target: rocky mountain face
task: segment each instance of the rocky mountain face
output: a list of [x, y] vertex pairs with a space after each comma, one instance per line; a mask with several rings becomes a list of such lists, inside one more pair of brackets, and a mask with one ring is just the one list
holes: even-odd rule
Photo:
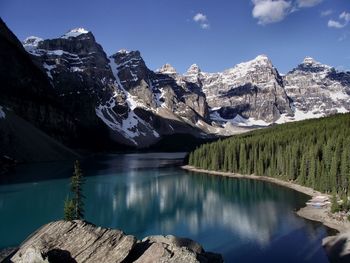
[[79, 125], [79, 134], [81, 143], [77, 146], [83, 145], [96, 148], [104, 148], [112, 142], [109, 138], [109, 129], [101, 122], [95, 112], [96, 105], [108, 103], [114, 95], [115, 91], [114, 77], [109, 66], [109, 61], [101, 46], [96, 42], [92, 33], [81, 28], [77, 28], [70, 31], [58, 38], [45, 40], [35, 37], [29, 37], [23, 43], [24, 48], [31, 54], [32, 59], [41, 70], [46, 73], [50, 83], [50, 87], [60, 104], [76, 121]]
[[305, 58], [303, 62], [285, 75], [281, 76], [268, 58], [263, 54], [250, 61], [239, 64], [232, 68], [219, 73], [203, 73], [197, 65], [193, 64], [184, 75], [187, 80], [201, 86], [210, 107], [210, 118], [214, 123], [229, 124], [236, 126], [267, 126], [274, 123], [280, 123], [320, 117], [338, 113], [344, 113], [350, 111], [350, 91], [349, 72], [338, 71], [331, 67], [320, 63], [309, 57]]
[[145, 237], [142, 241], [138, 240], [133, 236], [124, 234], [121, 230], [101, 228], [85, 222], [84, 221], [59, 221], [50, 223], [44, 226], [28, 238], [15, 253], [3, 262], [23, 263], [76, 262], [82, 263], [97, 262], [135, 262], [139, 263], [156, 262], [162, 262], [215, 263], [221, 263], [223, 260], [221, 255], [208, 252], [205, 252], [201, 245], [194, 241], [189, 239], [170, 236], [155, 236]]
[[350, 109], [350, 72], [340, 72], [329, 66], [320, 63], [309, 57], [306, 57], [303, 62], [284, 76], [285, 90], [293, 102], [294, 112], [294, 116], [296, 120], [300, 119], [318, 117], [331, 114], [348, 112]]
[[242, 117], [249, 119], [260, 120], [264, 122], [269, 123], [276, 121], [282, 114], [292, 114], [292, 111], [289, 99], [284, 88], [283, 81], [277, 70], [273, 67], [272, 62], [264, 55], [260, 55], [251, 61], [239, 64], [232, 68], [220, 73], [203, 73], [197, 65], [192, 65], [185, 75], [188, 80], [199, 84], [206, 95], [207, 101], [212, 110], [211, 117], [214, 120], [238, 120]]
[[[310, 58], [306, 58], [303, 63], [282, 77], [268, 57], [261, 55], [250, 61], [241, 63], [220, 73], [205, 73], [194, 63], [185, 74], [178, 73], [169, 63], [154, 71], [149, 69], [139, 52], [122, 50], [108, 57], [101, 46], [96, 41], [92, 33], [82, 28], [76, 28], [57, 38], [44, 40], [37, 37], [29, 37], [23, 42], [23, 46], [30, 55], [31, 61], [19, 43], [15, 44], [30, 65], [42, 81], [40, 85], [32, 85], [34, 92], [40, 92], [51, 98], [54, 102], [45, 98], [41, 99], [48, 105], [58, 105], [69, 117], [62, 119], [54, 117], [57, 133], [63, 138], [73, 138], [65, 134], [68, 130], [72, 134], [79, 134], [80, 145], [95, 143], [102, 149], [112, 147], [115, 142], [137, 147], [147, 147], [156, 143], [164, 137], [176, 134], [189, 134], [198, 138], [211, 138], [221, 135], [229, 135], [272, 124], [323, 116], [339, 112], [350, 111], [349, 104], [350, 73], [337, 71]], [[8, 85], [21, 86], [16, 82], [7, 81]], [[46, 122], [39, 124], [45, 126]]]
[[204, 94], [199, 87], [192, 83], [187, 82], [177, 74], [170, 76], [161, 72], [154, 72], [148, 69], [139, 52], [135, 51], [130, 52], [122, 50], [108, 58], [101, 47], [95, 40], [91, 32], [78, 28], [70, 31], [59, 38], [46, 40], [35, 37], [29, 37], [22, 44], [32, 56], [34, 62], [46, 72], [54, 91], [64, 107], [82, 123], [87, 130], [98, 130], [102, 125], [108, 129], [108, 136], [115, 141], [139, 147], [148, 146], [156, 142], [164, 135], [179, 133], [188, 133], [197, 136], [207, 136], [195, 124], [200, 120], [205, 122], [208, 117], [208, 107]]

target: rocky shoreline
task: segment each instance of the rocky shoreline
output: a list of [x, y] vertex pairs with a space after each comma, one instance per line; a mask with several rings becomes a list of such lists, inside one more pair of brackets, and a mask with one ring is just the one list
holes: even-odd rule
[[[323, 224], [328, 227], [336, 230], [341, 233], [343, 233], [350, 230], [350, 222], [343, 217], [334, 215], [330, 212], [330, 206], [328, 206], [321, 208], [307, 206], [300, 209], [296, 212], [299, 216], [309, 220], [321, 222]], [[280, 180], [280, 179], [264, 176], [249, 175], [245, 175], [234, 173], [227, 172], [213, 171], [201, 169], [196, 168], [192, 166], [185, 165], [180, 168], [194, 172], [204, 173], [212, 175], [216, 175], [229, 177], [236, 178], [244, 178], [264, 181], [274, 183], [297, 191], [306, 194], [312, 198], [324, 194], [311, 188], [299, 185], [293, 182]]]
[[200, 244], [190, 239], [171, 236], [151, 236], [147, 237], [142, 240], [137, 240], [133, 235], [127, 235], [120, 230], [114, 229], [102, 228], [81, 220], [67, 221], [61, 221], [63, 220], [49, 223], [41, 227], [24, 241], [17, 250], [12, 252], [3, 262], [22, 263], [54, 263], [58, 262], [73, 263], [87, 263], [102, 262], [129, 263], [133, 262], [138, 263], [164, 262], [175, 263], [185, 262], [190, 263], [222, 263], [223, 259], [221, 255], [205, 251]]

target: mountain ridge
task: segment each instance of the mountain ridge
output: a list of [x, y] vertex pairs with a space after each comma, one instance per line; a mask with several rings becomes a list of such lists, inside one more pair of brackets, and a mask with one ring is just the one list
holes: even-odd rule
[[[81, 28], [68, 31], [62, 40], [53, 39], [43, 40], [36, 38], [29, 39], [36, 45], [28, 45], [28, 39], [23, 44], [32, 55], [42, 57], [42, 50], [46, 50], [46, 56], [64, 56], [66, 51], [75, 55], [76, 50], [72, 49], [60, 51], [52, 50], [53, 45], [48, 43], [57, 41], [61, 43], [64, 39], [71, 42], [78, 42], [91, 38], [93, 43], [98, 46], [109, 62], [102, 64], [107, 72], [110, 83], [110, 92], [103, 101], [99, 101], [96, 106], [96, 114], [109, 128], [122, 134], [125, 140], [118, 141], [136, 146], [147, 146], [156, 142], [162, 135], [172, 134], [171, 124], [165, 131], [157, 130], [150, 119], [155, 115], [165, 118], [175, 119], [186, 126], [189, 125], [202, 131], [196, 136], [230, 135], [240, 132], [239, 127], [268, 126], [272, 124], [323, 116], [339, 112], [349, 111], [347, 93], [349, 89], [346, 71], [341, 78], [340, 73], [330, 66], [324, 65], [309, 57], [305, 57], [304, 61], [286, 74], [282, 76], [267, 55], [262, 54], [249, 61], [243, 62], [221, 72], [213, 73], [203, 72], [197, 64], [192, 64], [184, 74], [178, 73], [174, 67], [168, 63], [154, 71], [148, 68], [139, 51], [121, 50], [107, 57], [104, 52], [102, 47], [96, 42], [92, 32]], [[323, 97], [316, 103], [313, 92], [307, 101], [302, 91], [294, 91], [293, 86], [305, 86], [302, 77], [324, 79], [330, 81], [328, 77], [332, 71], [333, 83], [345, 78], [344, 83], [340, 85], [334, 84], [335, 91], [326, 95], [323, 91]], [[42, 62], [51, 80], [54, 66], [47, 64], [45, 58]], [[70, 70], [78, 74], [89, 67], [75, 67], [70, 66]], [[330, 98], [338, 96], [341, 101], [337, 103], [330, 103]], [[328, 104], [320, 111], [316, 111], [315, 106], [319, 107], [324, 103]], [[139, 109], [143, 109], [142, 118], [136, 113]], [[302, 103], [309, 105], [306, 113]], [[316, 76], [315, 73], [324, 71], [328, 72]], [[343, 91], [345, 99], [340, 97]], [[185, 133], [192, 132], [185, 129]], [[111, 108], [116, 108], [116, 112]], [[301, 98], [305, 101], [300, 102]]]
[[139, 51], [120, 50], [108, 57], [101, 45], [97, 43], [93, 33], [83, 28], [75, 28], [56, 38], [44, 39], [32, 36], [25, 39], [22, 44], [34, 63], [46, 74], [48, 83], [56, 99], [66, 112], [79, 122], [80, 127], [88, 133], [93, 132], [96, 142], [103, 138], [108, 141], [140, 148], [148, 147], [158, 142], [164, 137], [175, 134], [188, 134], [200, 138], [212, 138], [231, 135], [275, 124], [311, 118], [316, 118], [350, 110], [350, 72], [340, 72], [309, 57], [287, 73], [282, 76], [267, 55], [259, 55], [252, 60], [240, 63], [221, 72], [211, 73], [202, 71], [199, 65], [193, 63], [184, 74], [178, 73], [175, 68], [168, 63], [154, 71], [148, 68]]

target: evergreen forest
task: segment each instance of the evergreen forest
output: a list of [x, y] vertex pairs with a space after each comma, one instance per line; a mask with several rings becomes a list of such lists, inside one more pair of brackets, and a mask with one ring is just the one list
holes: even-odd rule
[[340, 114], [327, 117], [278, 125], [262, 129], [201, 145], [189, 155], [189, 165], [202, 169], [265, 176], [269, 176], [298, 183], [326, 193], [349, 194], [350, 190], [350, 114]]

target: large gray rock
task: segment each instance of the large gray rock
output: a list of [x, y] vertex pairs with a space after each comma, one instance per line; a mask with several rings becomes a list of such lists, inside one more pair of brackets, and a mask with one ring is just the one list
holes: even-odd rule
[[136, 238], [132, 236], [126, 235], [121, 231], [117, 230], [107, 229], [95, 226], [82, 221], [56, 221], [48, 224], [42, 227], [24, 242], [16, 253], [11, 259], [12, 262], [24, 263], [37, 262], [121, 262], [126, 258], [136, 242]]
[[222, 257], [217, 254], [205, 252], [199, 244], [189, 239], [179, 238], [172, 236], [154, 236], [148, 237], [141, 241], [137, 241], [134, 236], [128, 235], [119, 230], [101, 228], [85, 222], [76, 220], [77, 221], [59, 221], [50, 223], [44, 226], [31, 235], [20, 247], [16, 253], [7, 262], [22, 263], [33, 263], [82, 262], [86, 263], [93, 262], [136, 262], [140, 263], [171, 262], [182, 262], [193, 263], [206, 262], [210, 263], [223, 262]]
[[333, 236], [327, 237], [323, 239], [323, 246], [325, 249], [330, 262], [336, 262], [343, 263], [350, 262], [350, 232], [346, 232], [338, 235], [337, 236]]

